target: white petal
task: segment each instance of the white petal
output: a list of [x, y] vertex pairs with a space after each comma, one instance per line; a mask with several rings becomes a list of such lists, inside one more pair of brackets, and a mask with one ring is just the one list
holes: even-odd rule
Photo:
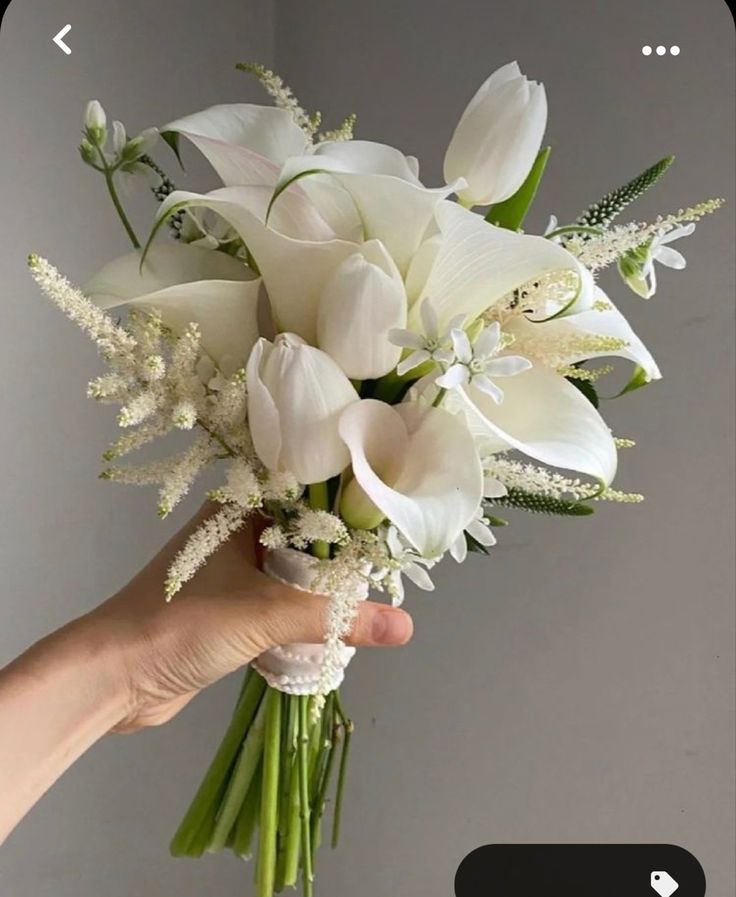
[[521, 356], [508, 355], [493, 359], [486, 364], [486, 373], [491, 377], [507, 377], [514, 376], [532, 367], [531, 361]]
[[695, 231], [696, 227], [695, 222], [675, 228], [659, 237], [657, 242], [661, 245], [666, 244], [690, 235]]
[[318, 345], [334, 359], [351, 379], [375, 379], [393, 370], [401, 357], [401, 349], [390, 342], [389, 331], [406, 325], [406, 297], [401, 279], [397, 271], [395, 277], [386, 272], [386, 262], [391, 262], [390, 257], [373, 259], [376, 252], [386, 254], [379, 243], [365, 243], [360, 251], [348, 257], [335, 271], [326, 284], [320, 299], [317, 326]]
[[449, 181], [463, 176], [468, 185], [457, 193], [468, 205], [486, 205], [502, 201], [510, 196], [521, 186], [533, 163], [539, 149], [546, 125], [547, 105], [543, 86], [527, 81], [514, 62], [494, 72], [478, 90], [466, 108], [456, 128], [447, 150], [444, 168], [445, 178]]
[[467, 367], [462, 364], [454, 364], [447, 371], [435, 380], [437, 386], [450, 390], [456, 388], [467, 381], [469, 376]]
[[260, 338], [254, 347], [247, 364], [246, 373], [248, 388], [247, 402], [248, 406], [248, 423], [255, 450], [263, 464], [270, 470], [279, 470], [281, 466], [280, 462], [282, 441], [279, 411], [269, 391], [261, 379], [261, 366], [264, 359], [268, 357], [273, 347], [267, 340]]
[[180, 207], [199, 206], [213, 209], [230, 223], [243, 239], [261, 271], [271, 304], [277, 329], [298, 333], [311, 343], [316, 341], [317, 310], [320, 295], [327, 280], [339, 264], [359, 248], [356, 244], [340, 240], [322, 239], [318, 236], [312, 239], [295, 239], [264, 225], [253, 211], [253, 190], [249, 188], [225, 188], [206, 195], [191, 194], [177, 191], [163, 203], [159, 218]]
[[470, 536], [483, 546], [488, 547], [495, 545], [497, 541], [495, 537], [486, 524], [479, 520], [474, 520], [467, 526], [466, 530]]
[[438, 203], [453, 191], [453, 186], [429, 189], [402, 179], [378, 174], [347, 174], [337, 173], [333, 176], [347, 189], [354, 201], [364, 225], [364, 239], [379, 239], [387, 248], [403, 276], [407, 272], [410, 262], [424, 239]]
[[358, 399], [357, 393], [339, 367], [326, 353], [306, 344], [294, 334], [279, 334], [261, 369], [260, 376], [278, 411], [281, 433], [280, 461], [283, 468], [292, 472], [301, 483], [308, 484], [324, 481], [341, 472], [349, 462], [349, 454], [338, 432], [338, 423], [343, 410]]
[[463, 563], [467, 556], [468, 551], [467, 547], [467, 543], [464, 531], [458, 535], [458, 536], [450, 547], [449, 551], [454, 560], [459, 563]]
[[397, 372], [399, 376], [402, 376], [425, 362], [430, 360], [431, 356], [429, 352], [425, 350], [418, 350], [413, 352], [399, 363], [397, 367]]
[[486, 442], [487, 450], [491, 452], [514, 448], [548, 465], [582, 472], [610, 483], [616, 471], [617, 458], [615, 444], [608, 428], [596, 410], [580, 391], [561, 376], [541, 366], [536, 366], [504, 382], [504, 401], [499, 406], [472, 385], [449, 394], [445, 400], [445, 407], [464, 413], [471, 431]]
[[686, 266], [686, 259], [679, 251], [666, 246], [659, 246], [654, 253], [654, 259], [661, 264], [667, 267], [677, 270], [683, 270]]
[[496, 404], [500, 404], [504, 398], [504, 391], [486, 376], [482, 374], [473, 377], [472, 382], [475, 389], [480, 391], [490, 397]]
[[484, 478], [484, 482], [483, 493], [485, 498], [498, 498], [507, 495], [507, 489], [501, 481], [490, 475], [486, 475]]
[[162, 132], [177, 132], [187, 137], [205, 156], [227, 186], [266, 184], [272, 187], [276, 182], [279, 169], [288, 157], [305, 152], [306, 137], [287, 111], [278, 108], [246, 104], [230, 104], [215, 106], [173, 121], [161, 129]]
[[173, 242], [152, 247], [141, 267], [141, 251], [131, 252], [112, 260], [91, 277], [84, 288], [85, 293], [103, 309], [113, 308], [139, 296], [181, 283], [205, 280], [252, 280], [254, 275], [243, 263], [223, 253]]
[[[181, 245], [157, 247], [150, 253], [141, 272], [139, 251], [112, 261], [94, 276], [87, 286], [89, 297], [105, 308], [126, 305], [159, 309], [164, 323], [180, 335], [192, 321], [200, 325], [203, 348], [218, 364], [226, 360], [233, 369], [244, 365], [258, 336], [257, 307], [261, 280], [253, 277], [243, 264], [222, 253]], [[203, 274], [218, 275], [221, 279], [200, 279], [185, 283], [180, 280]]]
[[[490, 225], [478, 215], [450, 202], [443, 202], [437, 207], [436, 216], [442, 235], [441, 246], [422, 295], [431, 298], [442, 329], [455, 314], [462, 313], [471, 318], [475, 318], [516, 287], [550, 272], [571, 271], [579, 277], [579, 265], [572, 255], [555, 243], [542, 237], [519, 234]], [[417, 303], [411, 309], [410, 326], [418, 324]]]
[[453, 328], [451, 331], [451, 337], [454, 353], [458, 360], [464, 364], [468, 364], [473, 359], [473, 351], [467, 333], [463, 330], [459, 328]]
[[570, 356], [569, 363], [573, 363], [591, 358], [614, 356], [628, 359], [643, 368], [649, 380], [660, 379], [661, 375], [658, 366], [649, 351], [611, 300], [600, 288], [596, 288], [596, 300], [609, 306], [606, 310], [592, 310], [543, 323], [532, 323], [520, 318], [513, 322], [509, 329], [513, 333], [517, 333], [522, 339], [527, 335], [538, 338], [542, 348], [548, 335], [551, 340], [563, 339], [590, 334], [625, 340], [627, 345], [621, 349], [596, 352], [581, 352]]
[[423, 348], [425, 344], [425, 339], [420, 335], [405, 329], [393, 329], [388, 332], [388, 338], [392, 344], [404, 348], [409, 348], [419, 350]]
[[414, 403], [404, 403], [393, 407], [374, 400], [363, 400], [347, 408], [340, 419], [340, 433], [350, 451], [355, 478], [370, 499], [424, 557], [434, 557], [444, 552], [472, 519], [482, 498], [482, 472], [472, 436], [461, 421], [439, 408], [421, 407]]
[[419, 297], [423, 291], [441, 244], [441, 237], [438, 233], [422, 242], [412, 259], [406, 274], [405, 283], [408, 300], [411, 306]]
[[332, 166], [330, 170], [346, 172], [390, 175], [415, 184], [419, 184], [414, 167], [408, 158], [396, 148], [376, 142], [360, 140], [349, 140], [321, 144], [311, 158], [313, 165], [316, 158], [321, 164], [327, 161]]
[[474, 347], [475, 354], [481, 357], [486, 357], [492, 355], [498, 347], [501, 333], [499, 322], [494, 322], [485, 328], [478, 337], [475, 342]]
[[430, 298], [425, 298], [421, 304], [420, 309], [420, 317], [425, 333], [430, 340], [434, 341], [438, 339], [439, 334], [437, 316]]
[[420, 589], [427, 591], [433, 591], [435, 587], [426, 569], [418, 563], [410, 563], [404, 567], [403, 571], [407, 578]]

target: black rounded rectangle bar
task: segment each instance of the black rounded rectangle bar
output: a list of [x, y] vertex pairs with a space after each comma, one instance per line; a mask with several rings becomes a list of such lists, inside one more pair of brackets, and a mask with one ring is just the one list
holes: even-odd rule
[[455, 897], [673, 897], [704, 897], [706, 890], [705, 874], [698, 860], [686, 850], [675, 845], [611, 844], [495, 844], [480, 847], [468, 854], [460, 865], [455, 878]]

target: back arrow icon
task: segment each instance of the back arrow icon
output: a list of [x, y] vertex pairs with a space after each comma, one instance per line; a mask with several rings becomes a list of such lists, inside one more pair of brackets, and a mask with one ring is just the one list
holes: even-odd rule
[[72, 25], [67, 24], [54, 36], [52, 40], [66, 55], [70, 55], [72, 51], [66, 44], [63, 39], [71, 29]]

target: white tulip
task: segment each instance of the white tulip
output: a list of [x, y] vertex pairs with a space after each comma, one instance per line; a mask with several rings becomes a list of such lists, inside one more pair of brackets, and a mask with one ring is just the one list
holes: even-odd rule
[[319, 304], [317, 327], [318, 346], [333, 358], [350, 378], [361, 380], [378, 378], [393, 369], [399, 361], [401, 349], [389, 343], [388, 334], [391, 329], [406, 327], [407, 301], [402, 279], [395, 264], [379, 240], [371, 240], [340, 264], [325, 285]]
[[461, 418], [440, 409], [412, 402], [392, 406], [368, 398], [351, 405], [340, 417], [339, 432], [349, 448], [354, 478], [343, 491], [341, 512], [347, 524], [360, 528], [373, 528], [386, 517], [423, 558], [435, 558], [447, 550], [474, 518], [482, 498], [483, 474], [473, 437]]
[[468, 185], [459, 191], [459, 198], [466, 205], [488, 205], [500, 202], [512, 196], [526, 179], [539, 150], [546, 126], [547, 104], [543, 85], [528, 81], [515, 61], [495, 71], [478, 90], [466, 108], [455, 130], [445, 155], [444, 174], [448, 182], [464, 177]]
[[350, 461], [348, 449], [338, 434], [338, 421], [345, 408], [358, 399], [357, 393], [337, 364], [325, 353], [309, 345], [300, 337], [291, 333], [281, 333], [272, 343], [262, 337], [254, 346], [247, 365], [246, 373], [248, 389], [248, 421], [255, 449], [263, 464], [270, 470], [285, 470], [290, 472], [304, 485], [326, 480], [342, 471]]

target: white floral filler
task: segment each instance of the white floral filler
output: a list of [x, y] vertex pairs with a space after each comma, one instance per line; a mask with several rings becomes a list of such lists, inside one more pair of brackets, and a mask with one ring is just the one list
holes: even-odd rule
[[[423, 589], [433, 589], [430, 571], [446, 552], [462, 562], [470, 550], [488, 552], [507, 508], [577, 517], [591, 513], [596, 501], [637, 502], [642, 496], [612, 489], [618, 450], [634, 443], [614, 438], [598, 411], [598, 386], [617, 356], [635, 364], [630, 380], [606, 391], [622, 395], [661, 376], [651, 355], [595, 279], [601, 270], [615, 263], [625, 283], [646, 299], [656, 290], [655, 262], [682, 269], [686, 260], [667, 243], [693, 233], [695, 222], [721, 205], [716, 199], [647, 223], [613, 224], [626, 207], [659, 180], [673, 159], [663, 159], [562, 227], [553, 218], [544, 236], [521, 230], [550, 155], [542, 145], [547, 113], [545, 91], [511, 63], [492, 74], [471, 100], [452, 136], [445, 159], [445, 184], [428, 189], [420, 179], [417, 160], [390, 146], [353, 138], [354, 115], [332, 131], [320, 132], [320, 116], [307, 114], [277, 76], [259, 66], [239, 66], [260, 78], [275, 105], [224, 104], [174, 120], [159, 131], [178, 156], [182, 136], [204, 155], [224, 184], [207, 194], [178, 190], [151, 155], [159, 132], [151, 128], [131, 140], [96, 100], [87, 105], [82, 160], [101, 173], [134, 251], [107, 263], [80, 292], [41, 256], [30, 255], [30, 270], [42, 290], [95, 341], [108, 369], [89, 383], [89, 396], [119, 406], [120, 436], [105, 453], [104, 479], [157, 486], [159, 515], [170, 514], [206, 467], [222, 468], [221, 485], [208, 495], [216, 507], [174, 560], [164, 587], [170, 600], [224, 542], [257, 514], [268, 574], [327, 596], [325, 644], [284, 646], [255, 660], [220, 749], [171, 846], [174, 854], [194, 856], [228, 847], [241, 857], [256, 852], [257, 893], [264, 897], [302, 880], [304, 895], [312, 894], [314, 861], [333, 772], [338, 771], [333, 843], [339, 830], [345, 766], [352, 727], [337, 692], [352, 652], [342, 643], [369, 588], [385, 592], [396, 605], [404, 599], [404, 576]], [[144, 249], [119, 199], [117, 183], [146, 174], [160, 206]], [[185, 449], [135, 466], [122, 459], [174, 431], [192, 432]]]

